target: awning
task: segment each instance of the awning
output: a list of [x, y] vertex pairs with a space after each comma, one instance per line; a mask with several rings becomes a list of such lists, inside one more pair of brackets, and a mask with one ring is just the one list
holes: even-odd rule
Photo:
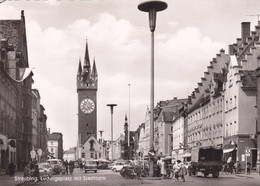
[[165, 159], [174, 159], [174, 157], [170, 156], [166, 156]]
[[182, 158], [191, 157], [191, 153], [186, 153], [181, 156], [184, 157]]
[[231, 152], [235, 150], [236, 149], [232, 148], [230, 149], [223, 149], [223, 153], [227, 153]]

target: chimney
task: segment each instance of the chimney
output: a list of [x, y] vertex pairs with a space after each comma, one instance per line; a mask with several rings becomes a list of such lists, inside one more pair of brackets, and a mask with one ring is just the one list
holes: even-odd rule
[[246, 37], [249, 37], [250, 35], [250, 22], [242, 22], [241, 25], [241, 36], [243, 44], [245, 41], [246, 43]]
[[233, 45], [229, 45], [229, 53], [230, 55], [234, 55], [234, 49]]

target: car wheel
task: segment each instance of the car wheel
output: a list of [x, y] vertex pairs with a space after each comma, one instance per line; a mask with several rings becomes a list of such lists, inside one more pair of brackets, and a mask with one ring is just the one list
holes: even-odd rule
[[95, 173], [97, 173], [97, 170], [95, 170]]
[[87, 173], [86, 169], [85, 172], [86, 173]]
[[114, 168], [111, 170], [114, 172], [116, 172], [116, 169]]

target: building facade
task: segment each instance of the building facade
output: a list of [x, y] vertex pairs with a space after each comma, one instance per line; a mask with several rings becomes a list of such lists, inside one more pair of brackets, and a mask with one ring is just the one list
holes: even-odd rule
[[21, 19], [7, 20], [0, 20], [0, 48], [1, 52], [0, 61], [0, 130], [1, 158], [0, 165], [4, 170], [11, 161], [17, 164], [19, 170], [22, 170], [25, 165], [30, 159], [30, 152], [34, 146], [37, 146], [37, 119], [35, 110], [37, 106], [33, 100], [35, 98], [32, 92], [33, 74], [28, 68], [29, 67], [27, 49], [26, 30], [24, 12], [23, 10], [21, 13]]
[[69, 161], [67, 162], [74, 161], [76, 160], [76, 148], [71, 148], [68, 150], [64, 151], [63, 158], [64, 161]]
[[55, 133], [48, 134], [48, 139], [47, 144], [48, 152], [49, 152], [51, 156], [50, 158], [63, 159], [63, 137], [62, 133], [54, 132]]
[[[215, 146], [222, 147], [224, 151], [224, 160], [231, 156], [234, 161], [240, 161], [243, 169], [246, 161], [250, 162], [256, 168], [257, 159], [260, 163], [259, 142], [260, 137], [259, 130], [259, 123], [256, 118], [259, 118], [259, 101], [258, 96], [260, 80], [260, 46], [259, 42], [260, 32], [260, 23], [256, 26], [254, 31], [250, 31], [250, 23], [244, 21], [241, 25], [241, 38], [237, 39], [236, 43], [229, 46], [229, 54], [222, 49], [212, 60], [206, 71], [197, 86], [188, 98], [187, 103], [176, 109], [173, 115], [174, 109], [167, 111], [163, 110], [167, 104], [163, 101], [159, 102], [155, 108], [154, 125], [155, 126], [154, 137], [155, 150], [157, 155], [164, 156], [168, 155], [166, 148], [170, 149], [173, 158], [186, 161], [190, 159], [190, 153], [191, 149], [205, 146]], [[138, 133], [136, 138], [139, 142], [137, 151], [144, 151], [146, 145], [145, 140], [149, 134], [148, 130], [150, 125], [148, 119], [143, 130], [140, 125], [137, 131]], [[167, 122], [171, 125], [170, 132], [168, 135]], [[167, 116], [172, 117], [171, 121], [167, 120]], [[166, 134], [171, 138], [166, 139]], [[149, 147], [149, 143], [147, 143], [147, 148]]]

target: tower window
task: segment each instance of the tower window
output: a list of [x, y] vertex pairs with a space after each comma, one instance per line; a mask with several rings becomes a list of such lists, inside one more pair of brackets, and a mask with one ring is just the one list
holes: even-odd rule
[[94, 150], [94, 143], [95, 143], [92, 139], [90, 142], [90, 149], [91, 151]]

